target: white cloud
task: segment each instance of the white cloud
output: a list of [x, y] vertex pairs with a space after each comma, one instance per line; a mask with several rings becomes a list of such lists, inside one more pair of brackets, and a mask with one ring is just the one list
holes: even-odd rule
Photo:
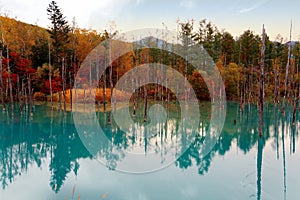
[[114, 21], [118, 17], [122, 15], [122, 11], [126, 9], [126, 7], [132, 6], [140, 4], [144, 2], [144, 0], [86, 0], [82, 1], [62, 0], [57, 0], [58, 4], [62, 6], [63, 10], [70, 20], [75, 16], [79, 26], [88, 28], [89, 27], [97, 28], [106, 26], [110, 21]]
[[[144, 2], [144, 0], [85, 0], [81, 1], [67, 0], [56, 0], [57, 4], [61, 8], [63, 13], [67, 18], [70, 22], [74, 16], [80, 27], [87, 27], [92, 26], [94, 21], [99, 21], [100, 19], [111, 20], [116, 16], [119, 15], [123, 8], [129, 5], [135, 5], [140, 4]], [[10, 17], [15, 17], [16, 15], [18, 20], [33, 24], [37, 22], [41, 26], [47, 27], [49, 22], [46, 10], [51, 0], [1, 0], [0, 2], [1, 14], [9, 14]]]
[[257, 9], [268, 2], [270, 0], [262, 0], [257, 2], [256, 2], [250, 6], [246, 8], [241, 9], [240, 8], [239, 13], [247, 13]]
[[183, 0], [180, 2], [180, 6], [186, 8], [186, 9], [190, 9], [194, 7], [195, 3], [193, 0]]
[[39, 22], [43, 21], [42, 25], [45, 25], [45, 21], [47, 20], [46, 10], [48, 3], [47, 1], [27, 0], [28, 1], [18, 0], [2, 0], [0, 1], [1, 9], [1, 14], [7, 15], [10, 17], [16, 17], [20, 20], [29, 23], [33, 24], [39, 21]]

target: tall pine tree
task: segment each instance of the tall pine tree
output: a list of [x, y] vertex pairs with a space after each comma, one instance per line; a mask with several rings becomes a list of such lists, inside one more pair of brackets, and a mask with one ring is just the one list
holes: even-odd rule
[[70, 26], [69, 26], [65, 16], [63, 14], [61, 10], [55, 1], [51, 1], [47, 9], [47, 13], [51, 22], [51, 24], [49, 32], [51, 36], [52, 41], [53, 53], [52, 51], [53, 58], [52, 63], [55, 67], [59, 66], [59, 63], [61, 63], [62, 59], [66, 57], [67, 55], [69, 39]]
[[[61, 92], [59, 92], [59, 104], [61, 109], [61, 101], [63, 100], [65, 114], [66, 112], [66, 95], [65, 90], [67, 89], [67, 85], [66, 75], [68, 63], [66, 62], [70, 59], [68, 59], [68, 49], [69, 37], [70, 27], [61, 10], [55, 1], [51, 1], [47, 9], [47, 13], [49, 16], [50, 21], [51, 19], [51, 26], [49, 32], [51, 36], [52, 42], [53, 51], [52, 55], [53, 55], [52, 65], [56, 68], [61, 65], [62, 94], [64, 99], [61, 98]], [[50, 88], [51, 98], [51, 102], [52, 100], [52, 72], [50, 69], [49, 76]]]

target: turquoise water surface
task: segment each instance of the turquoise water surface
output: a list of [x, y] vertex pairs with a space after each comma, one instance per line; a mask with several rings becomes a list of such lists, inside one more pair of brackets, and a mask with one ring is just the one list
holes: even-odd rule
[[[200, 127], [190, 146], [186, 147], [187, 142], [175, 133], [179, 130], [177, 112], [171, 110], [168, 114], [167, 122], [159, 127], [159, 132], [148, 140], [138, 137], [144, 130], [136, 130], [137, 134], [127, 134], [118, 129], [112, 120], [111, 126], [104, 123], [107, 116], [103, 113], [97, 113], [98, 119], [107, 137], [112, 143], [114, 147], [102, 145], [98, 147], [99, 152], [96, 157], [91, 154], [83, 143], [74, 125], [72, 113], [68, 112], [65, 117], [62, 111], [52, 110], [45, 105], [35, 106], [34, 115], [32, 119], [24, 114], [12, 116], [6, 113], [0, 113], [0, 180], [1, 184], [0, 195], [0, 200], [49, 200], [78, 199], [97, 200], [101, 199], [124, 200], [167, 200], [212, 199], [233, 200], [254, 199], [279, 200], [284, 199], [296, 200], [300, 198], [300, 170], [299, 132], [300, 128], [299, 115], [294, 126], [291, 125], [292, 115], [288, 110], [283, 118], [280, 109], [266, 104], [263, 137], [258, 137], [258, 114], [255, 106], [246, 106], [243, 112], [239, 112], [239, 106], [235, 103], [228, 103], [224, 128], [217, 142], [206, 156], [202, 157], [200, 149], [205, 139], [205, 133], [209, 125], [209, 109], [204, 105], [201, 111]], [[172, 163], [168, 163], [161, 169], [148, 173], [133, 174], [119, 171], [118, 168], [126, 158], [126, 152], [135, 149], [142, 155], [146, 156], [153, 152], [162, 164], [169, 158], [174, 158]], [[166, 142], [166, 146], [157, 144], [162, 141]], [[169, 146], [176, 150], [168, 151]], [[139, 165], [137, 160], [132, 165]]]

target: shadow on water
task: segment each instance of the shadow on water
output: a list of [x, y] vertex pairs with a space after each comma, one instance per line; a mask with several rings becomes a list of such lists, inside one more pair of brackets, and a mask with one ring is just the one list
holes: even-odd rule
[[[75, 129], [71, 113], [67, 113], [66, 117], [61, 111], [52, 110], [44, 106], [36, 106], [33, 120], [25, 115], [12, 117], [5, 113], [1, 113], [0, 124], [0, 143], [1, 147], [0, 162], [0, 180], [1, 182], [3, 191], [20, 176], [28, 171], [31, 165], [37, 165], [40, 169], [43, 159], [51, 158], [49, 168], [51, 176], [49, 182], [53, 191], [58, 192], [61, 188], [66, 180], [69, 173], [77, 174], [80, 166], [78, 160], [84, 158], [93, 159], [93, 156], [87, 151]], [[265, 122], [263, 132], [263, 137], [259, 137], [258, 130], [258, 113], [255, 106], [245, 106], [245, 109], [240, 113], [238, 104], [229, 102], [227, 108], [227, 114], [223, 131], [216, 144], [213, 148], [205, 157], [201, 156], [201, 147], [203, 143], [209, 136], [204, 134], [207, 132], [209, 124], [209, 114], [200, 120], [200, 124], [198, 132], [189, 148], [184, 148], [185, 142], [183, 137], [177, 143], [177, 150], [176, 155], [180, 155], [175, 161], [175, 166], [181, 169], [186, 170], [192, 166], [197, 166], [198, 175], [204, 175], [209, 172], [210, 167], [216, 156], [223, 156], [231, 150], [234, 143], [240, 151], [246, 154], [254, 148], [257, 152], [256, 165], [257, 183], [257, 199], [260, 200], [263, 192], [263, 172], [264, 150], [267, 142], [269, 141], [275, 149], [277, 159], [282, 155], [283, 181], [283, 187], [284, 199], [286, 199], [287, 188], [286, 165], [286, 146], [289, 146], [291, 155], [296, 152], [296, 145], [299, 138], [299, 113], [295, 126], [291, 126], [292, 112], [288, 113], [283, 117], [279, 109], [270, 104], [266, 106], [265, 113]], [[105, 164], [110, 170], [114, 170], [125, 155], [126, 150], [136, 146], [141, 147], [146, 155], [148, 151], [153, 151], [162, 157], [162, 162], [167, 149], [160, 149], [157, 143], [157, 137], [167, 139], [169, 134], [175, 134], [179, 127], [176, 114], [170, 115], [166, 124], [160, 124], [158, 135], [144, 139], [142, 142], [138, 137], [138, 131], [133, 128], [133, 134], [129, 135], [121, 131], [113, 122], [110, 126], [103, 124], [106, 136], [114, 145], [100, 146], [98, 156], [107, 161]], [[102, 113], [98, 113], [98, 117], [99, 121], [105, 121], [106, 115]], [[283, 148], [280, 154], [279, 145]], [[291, 142], [287, 145], [287, 139]]]

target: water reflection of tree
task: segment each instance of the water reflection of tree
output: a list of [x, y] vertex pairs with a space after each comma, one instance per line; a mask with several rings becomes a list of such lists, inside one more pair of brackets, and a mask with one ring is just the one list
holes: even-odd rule
[[15, 177], [28, 170], [28, 167], [34, 163], [39, 167], [41, 166], [41, 157], [46, 154], [43, 143], [36, 144], [37, 138], [33, 135], [31, 131], [33, 126], [30, 120], [25, 116], [15, 117], [16, 118], [4, 117], [2, 115], [1, 126], [1, 154], [0, 158], [1, 160], [0, 169], [2, 186], [3, 190], [8, 184], [15, 180]]
[[51, 116], [41, 116], [46, 113], [41, 111], [41, 115], [36, 114], [34, 119], [32, 121], [24, 115], [12, 117], [4, 117], [0, 119], [1, 154], [0, 155], [0, 180], [2, 185], [2, 189], [4, 189], [21, 175], [29, 170], [31, 166], [35, 165], [39, 168], [41, 168], [41, 164], [50, 156], [50, 167], [51, 176], [50, 185], [55, 192], [58, 192], [67, 176], [72, 170], [76, 176], [79, 168], [78, 159], [89, 157], [90, 155], [81, 143], [80, 139], [76, 133], [75, 128], [70, 123], [70, 116], [63, 117], [59, 120], [59, 112], [55, 111], [54, 112], [57, 116], [52, 116], [55, 122], [51, 123]]
[[[293, 128], [289, 117], [283, 117], [277, 113], [279, 111], [268, 104], [265, 115], [266, 117], [265, 121], [263, 138], [259, 138], [258, 129], [257, 113], [255, 105], [247, 107], [241, 112], [235, 112], [237, 105], [235, 104], [229, 103], [226, 119], [223, 131], [219, 139], [214, 147], [209, 154], [207, 154], [203, 159], [200, 150], [202, 143], [201, 137], [197, 138], [187, 151], [183, 152], [176, 162], [176, 166], [186, 170], [194, 164], [198, 167], [199, 174], [202, 175], [208, 172], [211, 163], [216, 155], [225, 155], [230, 150], [233, 143], [236, 143], [237, 147], [245, 154], [246, 154], [257, 145], [258, 152], [257, 157], [257, 161], [258, 179], [261, 179], [262, 155], [263, 149], [267, 141], [272, 138], [277, 144], [274, 146], [278, 146], [280, 142], [279, 137], [283, 138], [282, 143], [284, 146], [284, 138], [287, 131], [281, 130], [282, 135], [278, 134], [278, 128], [280, 124], [284, 124], [291, 129], [291, 139], [292, 141], [290, 145], [293, 151], [296, 142], [294, 142], [298, 136], [298, 132], [296, 131], [296, 127]], [[271, 128], [275, 129], [272, 135], [271, 133]], [[261, 185], [258, 185], [258, 189], [261, 190]], [[206, 124], [207, 127], [210, 124]], [[236, 121], [236, 124], [233, 122]]]
[[[263, 151], [265, 144], [265, 140], [264, 136], [258, 138], [257, 155], [257, 200], [259, 200], [261, 199], [262, 187], [262, 169], [263, 155]], [[264, 135], [267, 132], [263, 132]], [[258, 132], [255, 133], [258, 134]]]
[[56, 125], [62, 128], [56, 132], [52, 135], [51, 139], [55, 145], [52, 146], [53, 148], [51, 152], [51, 156], [50, 167], [51, 177], [50, 184], [52, 188], [55, 192], [58, 192], [63, 184], [67, 176], [67, 175], [71, 170], [71, 164], [70, 145], [69, 134], [66, 134], [66, 118], [62, 118], [60, 114], [60, 119], [57, 121], [61, 123]]
[[[49, 112], [42, 111], [40, 115], [36, 114], [34, 119], [32, 120], [24, 116], [11, 118], [2, 114], [0, 121], [0, 143], [1, 147], [0, 162], [0, 180], [4, 189], [19, 176], [27, 171], [33, 165], [40, 167], [44, 160], [50, 157], [50, 163], [49, 167], [51, 176], [50, 185], [55, 192], [59, 191], [67, 177], [72, 172], [77, 175], [79, 167], [78, 159], [92, 157], [82, 143], [72, 123], [72, 119], [70, 115], [64, 116], [57, 111]], [[245, 154], [257, 146], [257, 195], [259, 200], [261, 195], [262, 187], [261, 183], [263, 172], [262, 174], [263, 148], [268, 140], [272, 140], [274, 149], [279, 160], [279, 150], [280, 145], [286, 145], [285, 138], [289, 136], [291, 153], [295, 152], [299, 131], [299, 122], [293, 128], [289, 125], [291, 120], [289, 116], [282, 117], [279, 111], [271, 106], [267, 106], [263, 141], [258, 136], [256, 110], [252, 107], [248, 109], [246, 106], [242, 113], [237, 112], [238, 108], [236, 104], [229, 103], [225, 124], [223, 132], [211, 152], [204, 157], [201, 154], [201, 148], [203, 144], [205, 133], [208, 129], [209, 124], [207, 120], [202, 120], [199, 133], [195, 140], [188, 149], [183, 148], [185, 144], [184, 137], [179, 140], [176, 156], [181, 155], [176, 162], [176, 166], [182, 169], [189, 169], [193, 164], [197, 166], [199, 175], [207, 173], [216, 155], [225, 155], [231, 149], [234, 143]], [[103, 124], [107, 136], [113, 145], [107, 145], [99, 146], [99, 152], [107, 161], [107, 167], [114, 170], [119, 162], [125, 157], [124, 151], [135, 145], [145, 146], [145, 152], [153, 150], [164, 159], [167, 149], [163, 149], [158, 142], [140, 141], [136, 132], [135, 127], [132, 127], [133, 134], [129, 136], [112, 123], [111, 127]], [[176, 117], [173, 117], [170, 124], [161, 124], [158, 136], [161, 138], [166, 137], [167, 131], [174, 127], [174, 134], [181, 128]], [[286, 176], [286, 170], [285, 151], [283, 151], [283, 169], [284, 179]], [[286, 194], [286, 178], [284, 184], [284, 191]], [[101, 120], [102, 114], [99, 121], [107, 121]], [[291, 131], [287, 131], [288, 127]]]
[[[55, 124], [52, 130], [54, 132], [49, 136], [48, 140], [51, 145], [50, 152], [50, 167], [49, 165], [51, 175], [50, 184], [53, 191], [58, 192], [66, 179], [69, 173], [73, 171], [75, 175], [77, 175], [79, 167], [78, 159], [81, 158], [91, 157], [90, 153], [86, 150], [81, 141], [72, 123], [71, 115], [63, 116], [63, 112], [59, 112], [58, 120], [55, 120]], [[50, 126], [53, 126], [51, 123]]]
[[256, 107], [254, 106], [249, 106], [251, 107], [246, 106], [242, 112], [239, 117], [240, 125], [240, 132], [238, 132], [237, 137], [237, 144], [238, 146], [243, 152], [245, 154], [250, 151], [257, 142], [258, 136], [259, 135], [255, 133], [257, 129], [257, 125], [258, 123], [257, 118], [257, 114], [258, 112]]

